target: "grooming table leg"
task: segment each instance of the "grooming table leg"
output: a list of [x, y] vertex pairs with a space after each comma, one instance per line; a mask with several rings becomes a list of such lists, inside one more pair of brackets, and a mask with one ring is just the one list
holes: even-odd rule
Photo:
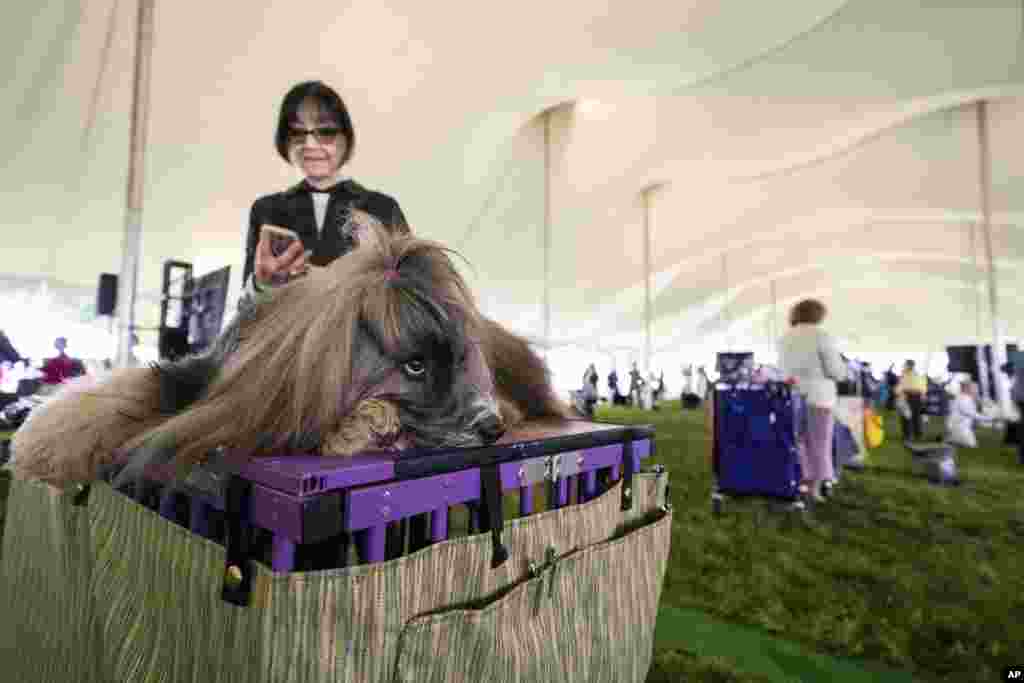
[[295, 566], [296, 547], [294, 542], [283, 536], [276, 534], [273, 537], [272, 552], [272, 569], [276, 572], [289, 572], [293, 570]]
[[436, 543], [447, 539], [448, 533], [448, 509], [445, 505], [444, 507], [434, 509], [431, 514], [431, 541]]
[[533, 487], [530, 486], [519, 487], [520, 498], [519, 501], [519, 515], [524, 517], [530, 515], [533, 511]]
[[368, 563], [379, 562], [384, 562], [384, 550], [385, 538], [387, 535], [387, 526], [384, 524], [378, 524], [367, 529], [362, 536], [362, 543], [364, 543], [364, 551], [362, 555]]
[[591, 470], [584, 473], [583, 478], [583, 496], [582, 500], [585, 502], [591, 500], [597, 496], [597, 470]]
[[568, 479], [566, 477], [562, 477], [557, 482], [557, 505], [559, 509], [567, 506], [569, 497], [568, 495], [569, 489]]

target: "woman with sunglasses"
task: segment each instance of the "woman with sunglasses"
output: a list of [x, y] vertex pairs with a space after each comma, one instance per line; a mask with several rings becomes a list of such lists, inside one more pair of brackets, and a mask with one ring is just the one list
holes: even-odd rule
[[[392, 197], [369, 190], [341, 174], [341, 169], [351, 158], [355, 144], [354, 130], [347, 108], [338, 94], [321, 81], [299, 83], [285, 95], [280, 109], [275, 140], [277, 153], [304, 176], [303, 181], [287, 190], [259, 198], [253, 205], [247, 235], [243, 282], [255, 292], [264, 291], [271, 283], [303, 272], [308, 264], [325, 266], [356, 246], [354, 225], [350, 218], [353, 209], [369, 213], [392, 232], [409, 233], [409, 228], [399, 205]], [[301, 238], [276, 257], [272, 252], [270, 242], [261, 229], [265, 225], [287, 228]]]

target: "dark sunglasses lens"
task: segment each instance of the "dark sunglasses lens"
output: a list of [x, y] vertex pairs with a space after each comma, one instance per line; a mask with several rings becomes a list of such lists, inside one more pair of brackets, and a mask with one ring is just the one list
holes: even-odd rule
[[333, 143], [340, 133], [340, 128], [334, 127], [321, 127], [311, 130], [290, 129], [288, 139], [291, 144], [301, 144], [305, 142], [307, 135], [313, 134], [317, 141], [323, 144], [329, 144]]
[[314, 134], [318, 140], [323, 143], [330, 143], [334, 141], [340, 133], [340, 129], [335, 127], [323, 127], [315, 129]]

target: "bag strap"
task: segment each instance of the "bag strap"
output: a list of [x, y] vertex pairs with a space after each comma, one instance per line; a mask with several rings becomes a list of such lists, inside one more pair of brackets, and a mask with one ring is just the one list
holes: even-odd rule
[[242, 607], [248, 607], [252, 584], [252, 575], [250, 559], [252, 528], [248, 520], [251, 496], [252, 484], [236, 474], [231, 474], [227, 482], [225, 499], [226, 535], [225, 543], [226, 559], [221, 598], [226, 602]]
[[502, 493], [499, 463], [490, 463], [480, 467], [481, 489], [481, 496], [484, 503], [484, 508], [481, 523], [482, 531], [490, 530], [492, 537], [492, 555], [491, 568], [495, 569], [503, 564], [508, 558], [509, 554], [502, 542], [501, 535], [504, 523], [503, 518]]
[[634, 462], [633, 451], [633, 434], [632, 430], [628, 430], [623, 441], [622, 452], [622, 471], [621, 475], [622, 481], [621, 506], [621, 511], [631, 511], [633, 506], [633, 495], [632, 491], [633, 487]]

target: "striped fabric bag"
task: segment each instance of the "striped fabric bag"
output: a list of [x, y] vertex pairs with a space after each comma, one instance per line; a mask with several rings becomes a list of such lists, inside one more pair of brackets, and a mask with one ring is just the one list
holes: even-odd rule
[[0, 668], [8, 680], [23, 682], [314, 682], [545, 681], [644, 682], [652, 655], [655, 620], [669, 552], [672, 512], [666, 501], [668, 475], [663, 471], [634, 474], [630, 510], [622, 512], [622, 481], [589, 502], [507, 521], [502, 534], [510, 559], [492, 571], [490, 534], [454, 538], [387, 562], [330, 570], [277, 574], [256, 562], [250, 606], [241, 607], [221, 601], [225, 548], [168, 521], [103, 484], [93, 484], [87, 495], [53, 494], [42, 484], [13, 481], [0, 561]]

